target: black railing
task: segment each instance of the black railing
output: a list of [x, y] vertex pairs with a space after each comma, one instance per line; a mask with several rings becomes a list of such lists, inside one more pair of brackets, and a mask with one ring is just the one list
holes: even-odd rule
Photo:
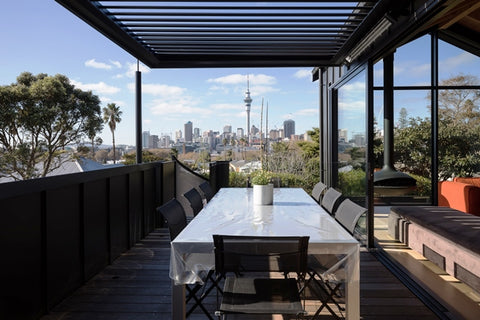
[[[163, 221], [156, 213], [156, 207], [177, 196], [177, 172], [175, 161], [150, 163], [58, 176], [0, 184], [0, 240], [2, 244], [0, 283], [0, 319], [38, 319], [79, 287], [156, 228], [163, 226]], [[216, 186], [228, 186], [228, 163], [218, 162], [210, 165], [216, 180], [209, 181]], [[180, 179], [190, 180], [184, 174]]]
[[37, 319], [149, 233], [163, 223], [155, 213], [155, 208], [175, 196], [175, 162], [157, 162], [152, 163], [16, 182], [0, 184], [0, 240], [3, 245], [1, 274], [0, 319]]

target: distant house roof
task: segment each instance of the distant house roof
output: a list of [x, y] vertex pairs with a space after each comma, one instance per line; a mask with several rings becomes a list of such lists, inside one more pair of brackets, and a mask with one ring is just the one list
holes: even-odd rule
[[[93, 160], [82, 157], [77, 158], [72, 158], [64, 162], [60, 167], [53, 170], [46, 176], [55, 176], [60, 175], [77, 173], [98, 170], [114, 167], [123, 166], [123, 163], [111, 164], [106, 164], [104, 165]], [[14, 179], [10, 177], [0, 177], [0, 183], [2, 183], [14, 181]]]

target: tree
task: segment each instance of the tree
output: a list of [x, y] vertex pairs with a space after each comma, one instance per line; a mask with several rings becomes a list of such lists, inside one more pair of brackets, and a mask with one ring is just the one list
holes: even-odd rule
[[105, 106], [103, 109], [103, 119], [105, 123], [107, 123], [112, 133], [113, 156], [114, 162], [115, 164], [116, 162], [115, 141], [115, 134], [116, 126], [121, 120], [122, 111], [120, 111], [120, 108], [114, 103], [109, 103], [106, 108]]
[[[480, 112], [478, 104], [480, 97], [476, 89], [459, 89], [453, 88], [439, 91], [439, 106], [438, 115], [439, 119], [438, 144], [439, 179], [446, 179], [456, 176], [471, 176], [480, 171]], [[405, 171], [425, 177], [431, 177], [431, 165], [430, 161], [431, 149], [431, 122], [429, 118], [410, 118], [408, 126], [395, 129], [395, 161], [402, 166]], [[463, 87], [480, 82], [476, 77], [469, 75], [459, 75], [443, 81], [440, 85]]]
[[101, 115], [99, 98], [90, 91], [86, 92], [74, 87], [66, 76], [62, 75], [49, 76], [45, 74], [34, 75], [28, 72], [24, 72], [17, 77], [17, 82], [6, 86], [0, 86], [0, 175], [10, 177], [16, 180], [20, 180], [43, 177], [69, 159], [64, 150], [68, 144], [78, 143], [92, 132], [99, 129], [91, 124], [97, 123]]
[[89, 119], [88, 126], [88, 131], [87, 135], [90, 140], [91, 144], [92, 152], [92, 159], [94, 158], [95, 154], [95, 143], [96, 141], [99, 146], [103, 141], [101, 138], [96, 136], [98, 132], [102, 131], [103, 129], [103, 122], [101, 118], [97, 117], [98, 118], [93, 118]]

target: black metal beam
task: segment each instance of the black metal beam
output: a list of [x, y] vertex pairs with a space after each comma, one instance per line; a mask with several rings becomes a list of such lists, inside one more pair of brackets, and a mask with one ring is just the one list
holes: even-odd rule
[[146, 49], [117, 24], [105, 16], [104, 13], [98, 10], [93, 3], [88, 0], [55, 0], [60, 4], [77, 16], [93, 27], [98, 31], [150, 67], [152, 67], [157, 63], [157, 58], [153, 53]]

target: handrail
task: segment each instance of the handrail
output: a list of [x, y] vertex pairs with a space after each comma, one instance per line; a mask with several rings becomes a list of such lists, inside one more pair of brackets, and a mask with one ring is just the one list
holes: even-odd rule
[[204, 181], [209, 181], [209, 179], [202, 175], [194, 171], [190, 168], [184, 164], [173, 155], [171, 156], [172, 160], [176, 162], [178, 164], [184, 169], [188, 171], [190, 173], [200, 178], [206, 180]]

